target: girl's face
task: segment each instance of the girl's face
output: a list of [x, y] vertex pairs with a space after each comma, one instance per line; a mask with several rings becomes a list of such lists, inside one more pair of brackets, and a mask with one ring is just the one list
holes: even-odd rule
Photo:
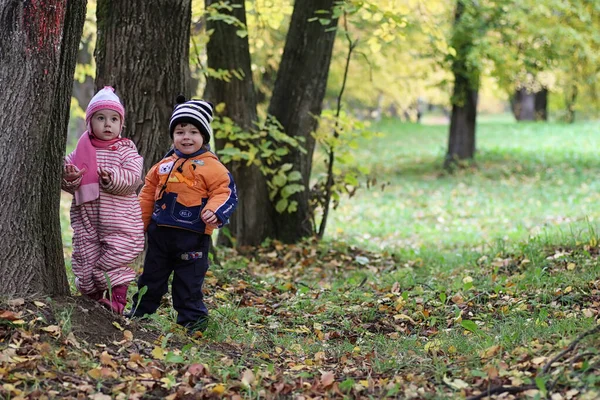
[[120, 135], [122, 123], [120, 115], [115, 111], [108, 109], [101, 109], [94, 113], [91, 120], [91, 126], [93, 135], [98, 139], [108, 141], [116, 138]]
[[176, 125], [173, 134], [174, 147], [182, 153], [188, 155], [196, 152], [201, 149], [202, 145], [204, 144], [203, 137], [198, 128], [192, 124], [186, 123], [183, 123]]

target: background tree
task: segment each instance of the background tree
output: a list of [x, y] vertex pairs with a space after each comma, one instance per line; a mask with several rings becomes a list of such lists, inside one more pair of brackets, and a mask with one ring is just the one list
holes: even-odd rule
[[4, 129], [0, 139], [0, 146], [3, 150], [0, 160], [0, 178], [4, 184], [0, 190], [4, 204], [0, 211], [0, 250], [3, 254], [0, 269], [2, 277], [2, 294], [17, 295], [40, 293], [52, 295], [69, 294], [69, 289], [64, 266], [59, 217], [60, 183], [67, 131], [68, 117], [77, 50], [84, 22], [86, 2], [82, 0], [31, 1], [8, 0], [0, 3], [0, 80], [3, 88], [0, 92], [0, 123]]
[[124, 136], [133, 139], [143, 157], [146, 171], [165, 155], [171, 142], [168, 132], [168, 124], [176, 96], [181, 93], [189, 97], [189, 53], [191, 10], [191, 0], [161, 0], [149, 2], [145, 0], [133, 0], [125, 2], [108, 0], [98, 0], [97, 9], [98, 36], [95, 53], [97, 70], [96, 79], [96, 89], [108, 85], [115, 86], [117, 93], [124, 103], [126, 112]]
[[[274, 116], [281, 124], [285, 132], [291, 137], [302, 138], [305, 151], [295, 148], [284, 158], [283, 163], [290, 163], [301, 173], [303, 186], [308, 189], [315, 143], [312, 133], [317, 126], [317, 118], [321, 113], [337, 26], [338, 16], [334, 9], [336, 0], [306, 0], [295, 4], [282, 58], [279, 68], [267, 114]], [[310, 222], [309, 191], [305, 190], [293, 195], [289, 201], [297, 201], [296, 212], [281, 213], [275, 221], [275, 237], [285, 242], [295, 242], [314, 233]]]
[[[221, 3], [216, 0], [205, 0], [206, 7], [213, 15], [208, 17], [207, 28], [212, 33], [207, 44], [208, 67], [213, 71], [223, 71], [225, 75], [218, 78], [213, 74], [207, 81], [204, 97], [217, 105], [224, 104], [224, 107], [218, 107], [218, 116], [229, 118], [244, 131], [252, 131], [257, 129], [257, 99], [252, 75], [250, 54], [246, 23], [245, 0], [237, 0], [230, 2], [230, 7], [211, 9], [211, 5]], [[266, 178], [256, 163], [244, 161], [231, 161], [227, 166], [231, 170], [237, 185], [239, 196], [238, 208], [231, 218], [229, 229], [238, 245], [258, 245], [266, 238], [274, 236], [274, 226], [275, 210], [270, 201]], [[228, 140], [224, 138], [215, 138], [216, 150], [223, 150]], [[226, 242], [228, 237], [220, 234], [220, 240]], [[244, 143], [237, 143], [239, 147]], [[223, 18], [228, 15], [232, 18]]]
[[446, 155], [445, 166], [448, 167], [458, 160], [469, 159], [473, 158], [475, 151], [475, 137], [477, 106], [477, 100], [480, 81], [480, 69], [477, 63], [473, 58], [474, 41], [481, 29], [479, 5], [472, 3], [468, 0], [458, 0], [456, 6], [453, 31], [450, 43], [455, 52], [451, 62], [451, 70], [454, 76], [454, 86], [452, 98], [452, 111], [449, 132], [448, 150]]

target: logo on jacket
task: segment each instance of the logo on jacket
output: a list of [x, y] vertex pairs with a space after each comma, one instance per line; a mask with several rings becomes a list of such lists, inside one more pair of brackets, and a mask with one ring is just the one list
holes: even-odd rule
[[202, 166], [206, 163], [202, 160], [192, 160], [192, 163], [198, 165], [198, 166]]
[[188, 210], [181, 210], [179, 213], [180, 216], [184, 218], [190, 218], [192, 216], [192, 212]]
[[175, 161], [171, 161], [160, 165], [159, 168], [159, 174], [166, 174], [170, 172], [173, 166], [174, 162]]

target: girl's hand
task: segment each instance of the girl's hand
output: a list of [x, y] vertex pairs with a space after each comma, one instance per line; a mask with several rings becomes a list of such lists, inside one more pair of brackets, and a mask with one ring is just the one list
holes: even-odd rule
[[85, 173], [86, 169], [84, 168], [80, 170], [74, 165], [70, 164], [66, 165], [65, 166], [63, 172], [63, 177], [66, 181], [71, 182], [76, 180]]
[[212, 211], [208, 210], [204, 210], [202, 213], [201, 217], [203, 221], [205, 224], [210, 225], [217, 226], [219, 221], [217, 217]]
[[98, 174], [103, 184], [107, 185], [108, 184], [111, 182], [111, 177], [110, 173], [106, 170], [100, 167], [98, 169]]

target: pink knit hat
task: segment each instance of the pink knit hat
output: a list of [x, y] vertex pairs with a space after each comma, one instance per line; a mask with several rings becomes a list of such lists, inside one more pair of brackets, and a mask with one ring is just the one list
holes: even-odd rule
[[108, 109], [117, 112], [121, 118], [121, 127], [123, 126], [125, 113], [124, 107], [115, 92], [114, 88], [110, 86], [106, 86], [96, 93], [90, 101], [86, 110], [86, 122], [90, 131], [90, 122], [94, 113], [102, 109]]

